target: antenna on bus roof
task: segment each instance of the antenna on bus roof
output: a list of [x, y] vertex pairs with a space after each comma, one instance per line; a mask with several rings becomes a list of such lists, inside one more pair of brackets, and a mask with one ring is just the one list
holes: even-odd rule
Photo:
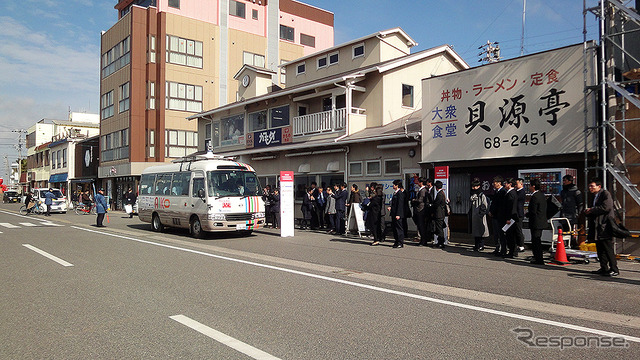
[[191, 162], [205, 160], [234, 160], [234, 158], [228, 156], [213, 154], [211, 145], [207, 145], [207, 152], [204, 154], [193, 154], [172, 160], [173, 163], [178, 163]]

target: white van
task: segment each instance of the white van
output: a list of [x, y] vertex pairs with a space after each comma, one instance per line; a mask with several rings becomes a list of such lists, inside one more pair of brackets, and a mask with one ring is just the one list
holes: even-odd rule
[[[66, 199], [65, 197], [59, 189], [52, 189], [52, 193], [53, 193], [55, 197], [52, 201], [51, 212], [57, 212], [66, 213], [68, 209]], [[44, 194], [49, 191], [49, 188], [37, 188], [32, 190], [34, 194], [34, 198], [36, 198], [44, 204], [46, 199]], [[46, 211], [46, 206], [44, 208]]]

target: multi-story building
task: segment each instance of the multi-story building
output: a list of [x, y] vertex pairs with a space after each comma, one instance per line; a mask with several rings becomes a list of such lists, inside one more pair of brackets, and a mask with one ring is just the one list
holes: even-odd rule
[[42, 119], [27, 130], [26, 145], [28, 150], [27, 163], [27, 179], [30, 188], [45, 187], [52, 186], [62, 188], [65, 195], [73, 180], [74, 146], [79, 140], [98, 135], [99, 131], [99, 118], [98, 114], [71, 113], [68, 120], [56, 120]]
[[259, 175], [262, 185], [278, 186], [278, 177], [281, 170], [294, 170], [297, 198], [302, 199], [305, 187], [315, 181], [318, 185], [330, 185], [345, 181], [363, 188], [372, 181], [387, 185], [386, 193], [391, 197], [391, 182], [396, 179], [411, 181], [421, 172], [420, 159], [420, 129], [422, 102], [421, 79], [458, 71], [469, 67], [463, 59], [446, 44], [411, 54], [416, 42], [399, 27], [375, 33], [283, 64], [287, 75], [285, 89], [264, 89], [272, 73], [268, 70], [246, 65], [236, 74], [241, 100], [189, 117], [198, 120], [200, 131], [204, 136], [199, 143], [202, 151], [210, 143], [215, 153], [238, 157], [240, 161], [251, 163]]
[[199, 141], [196, 123], [184, 120], [189, 116], [239, 99], [233, 77], [244, 64], [270, 69], [273, 86], [284, 85], [285, 73], [277, 67], [282, 63], [333, 46], [333, 13], [293, 0], [211, 0], [207, 1], [151, 0], [120, 0], [115, 7], [120, 15], [117, 23], [101, 35], [101, 87], [100, 158], [99, 175], [108, 194], [115, 197], [125, 191], [128, 186], [135, 187], [143, 169], [151, 165], [195, 152]]

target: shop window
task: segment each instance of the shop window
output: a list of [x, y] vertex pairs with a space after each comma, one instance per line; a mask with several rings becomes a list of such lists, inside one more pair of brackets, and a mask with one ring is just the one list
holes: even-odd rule
[[249, 131], [252, 132], [260, 130], [265, 130], [267, 127], [267, 110], [257, 112], [248, 114], [249, 126]]
[[362, 176], [363, 174], [362, 163], [361, 161], [359, 162], [350, 162], [349, 165], [349, 176]]
[[366, 161], [366, 175], [381, 175], [381, 164], [380, 160], [368, 160], [370, 161]]
[[221, 120], [222, 130], [222, 137], [221, 146], [237, 145], [243, 143], [244, 143], [244, 117], [243, 113], [238, 115], [232, 116]]
[[384, 161], [384, 169], [385, 175], [400, 175], [401, 171], [401, 163], [400, 159], [388, 159]]
[[287, 126], [290, 124], [289, 113], [289, 105], [279, 107], [270, 109], [271, 125], [272, 128], [279, 127]]

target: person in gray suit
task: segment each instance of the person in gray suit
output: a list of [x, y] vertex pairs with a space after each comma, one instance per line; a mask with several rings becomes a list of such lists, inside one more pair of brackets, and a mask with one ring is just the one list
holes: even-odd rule
[[611, 194], [606, 190], [602, 188], [602, 181], [596, 178], [590, 181], [588, 187], [590, 193], [595, 195], [593, 202], [593, 206], [585, 210], [588, 221], [588, 230], [587, 240], [591, 241], [595, 240], [597, 252], [600, 263], [600, 269], [592, 273], [594, 273], [606, 276], [615, 276], [619, 275], [619, 270], [617, 266], [617, 260], [613, 248], [613, 236], [611, 222], [615, 221], [615, 217], [613, 207], [613, 200]]

